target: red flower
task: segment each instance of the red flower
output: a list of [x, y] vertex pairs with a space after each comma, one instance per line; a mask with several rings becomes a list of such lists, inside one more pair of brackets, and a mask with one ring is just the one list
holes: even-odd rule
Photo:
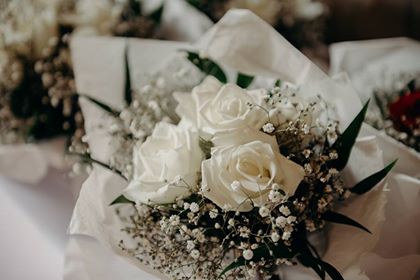
[[389, 105], [389, 109], [390, 117], [393, 121], [396, 129], [401, 130], [408, 132], [412, 132], [414, 130], [419, 128], [420, 124], [420, 90], [417, 90], [402, 96], [395, 101]]

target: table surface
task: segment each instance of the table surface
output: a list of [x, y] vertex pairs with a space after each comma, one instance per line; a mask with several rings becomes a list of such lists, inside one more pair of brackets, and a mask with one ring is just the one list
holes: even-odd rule
[[66, 231], [70, 220], [75, 199], [70, 187], [70, 181], [64, 172], [50, 171], [47, 177], [36, 185], [26, 185], [0, 176], [0, 219], [1, 223], [0, 232], [0, 264], [1, 278], [10, 280], [33, 279], [53, 280], [62, 279], [63, 271], [63, 254], [67, 241]]

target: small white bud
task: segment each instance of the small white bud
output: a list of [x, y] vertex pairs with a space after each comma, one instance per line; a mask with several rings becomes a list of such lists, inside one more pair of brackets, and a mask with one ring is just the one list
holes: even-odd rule
[[264, 206], [259, 209], [259, 213], [261, 217], [267, 217], [269, 215], [270, 211], [267, 207]]
[[253, 256], [253, 251], [249, 249], [243, 251], [243, 256], [246, 260], [250, 260], [252, 259], [254, 255]]
[[240, 182], [235, 180], [235, 181], [232, 182], [230, 186], [231, 186], [232, 190], [237, 191], [238, 191], [241, 186], [241, 183]]
[[274, 125], [271, 123], [266, 123], [262, 128], [264, 132], [268, 133], [272, 133], [275, 129]]

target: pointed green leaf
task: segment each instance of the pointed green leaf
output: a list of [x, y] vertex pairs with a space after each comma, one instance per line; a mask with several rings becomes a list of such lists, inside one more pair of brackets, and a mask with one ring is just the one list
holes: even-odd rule
[[325, 278], [325, 272], [323, 269], [323, 267], [320, 267], [318, 260], [310, 254], [310, 252], [306, 253], [301, 253], [297, 258], [299, 261], [303, 266], [312, 268], [317, 274], [320, 278], [324, 280]]
[[[299, 252], [299, 254], [297, 257], [301, 264], [307, 267], [311, 267], [318, 275], [321, 279], [325, 279], [325, 272], [322, 266], [318, 263], [319, 256], [318, 252], [317, 252], [315, 247], [310, 244], [305, 235], [303, 238], [297, 238], [294, 240], [294, 244]], [[314, 252], [316, 256], [312, 253], [312, 251]]]
[[344, 280], [343, 276], [341, 274], [335, 267], [328, 263], [321, 260], [319, 260], [321, 265], [322, 265], [324, 269], [328, 274], [331, 278], [333, 280]]
[[156, 23], [160, 23], [161, 21], [164, 8], [164, 4], [162, 4], [159, 8], [154, 11], [149, 15], [147, 16], [151, 19]]
[[127, 1], [126, 5], [128, 5], [128, 9], [127, 13], [132, 13], [136, 16], [141, 16], [142, 14], [142, 4], [138, 1], [134, 0], [130, 0], [128, 1]]
[[374, 187], [383, 179], [384, 179], [394, 166], [398, 160], [394, 160], [394, 161], [387, 165], [386, 167], [370, 176], [364, 179], [358, 183], [350, 189], [351, 192], [359, 195], [365, 193], [369, 191]]
[[342, 214], [336, 212], [328, 211], [322, 215], [322, 218], [326, 221], [334, 223], [343, 224], [356, 227], [365, 231], [369, 233], [371, 233], [367, 228], [350, 218]]
[[121, 195], [119, 196], [114, 200], [110, 203], [110, 206], [117, 204], [134, 204], [134, 202], [126, 198], [124, 195]]
[[199, 139], [199, 146], [204, 154], [206, 159], [209, 159], [211, 156], [211, 148], [215, 145], [212, 142], [201, 137]]
[[207, 58], [201, 58], [197, 53], [190, 51], [186, 51], [188, 55], [187, 54], [187, 59], [191, 62], [204, 73], [207, 75], [211, 75], [218, 79], [219, 81], [223, 83], [227, 83], [227, 78], [224, 72], [221, 68], [221, 67], [211, 60]]
[[252, 82], [254, 79], [254, 77], [253, 76], [249, 76], [245, 74], [241, 73], [238, 73], [237, 78], [236, 84], [240, 87], [245, 89], [249, 87], [249, 86]]
[[282, 83], [283, 82], [279, 79], [280, 80], [276, 80], [275, 85], [276, 87], [280, 87]]
[[187, 0], [187, 4], [188, 3], [194, 7], [198, 9], [200, 9], [200, 8], [202, 5], [202, 1], [198, 0]]
[[69, 153], [67, 153], [67, 154], [67, 155], [74, 156], [78, 156], [82, 162], [92, 164], [96, 164], [110, 171], [115, 173], [124, 179], [127, 180], [127, 179], [122, 173], [122, 172], [113, 168], [107, 164], [96, 159], [92, 158], [90, 154]]
[[414, 92], [415, 90], [415, 84], [416, 80], [414, 79], [412, 80], [407, 84], [407, 88], [408, 88], [410, 92]]
[[[288, 247], [281, 243], [276, 244], [278, 245], [270, 244], [265, 245], [259, 247], [253, 251], [254, 257], [249, 261], [258, 262], [263, 258], [267, 260], [275, 258], [291, 258], [295, 255]], [[227, 272], [231, 270], [239, 267], [245, 265], [247, 261], [241, 256], [236, 260], [230, 264], [220, 273], [219, 277], [223, 276]], [[270, 253], [271, 250], [272, 256]]]
[[127, 105], [130, 105], [132, 101], [132, 94], [131, 81], [129, 64], [128, 57], [128, 47], [126, 46], [124, 53], [125, 72], [125, 80], [124, 95], [125, 101]]
[[336, 142], [334, 143], [332, 148], [336, 150], [338, 154], [338, 158], [332, 162], [333, 166], [339, 170], [342, 170], [346, 165], [350, 156], [352, 149], [358, 135], [363, 122], [365, 118], [366, 112], [369, 104], [369, 100], [365, 104], [362, 109], [351, 123], [346, 129], [338, 138]]
[[80, 97], [83, 97], [87, 99], [101, 108], [105, 111], [115, 116], [119, 116], [120, 112], [103, 103], [102, 102], [95, 99], [87, 95], [83, 94], [79, 94]]

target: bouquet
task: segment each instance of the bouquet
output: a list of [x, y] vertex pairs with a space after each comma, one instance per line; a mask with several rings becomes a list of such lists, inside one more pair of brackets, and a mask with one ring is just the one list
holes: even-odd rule
[[[0, 144], [5, 145], [1, 153], [8, 157], [20, 152], [38, 163], [39, 168], [33, 169], [30, 174], [23, 176], [10, 161], [2, 163], [2, 173], [29, 182], [33, 182], [41, 178], [49, 165], [61, 168], [65, 165], [61, 156], [57, 156], [55, 149], [62, 149], [58, 153], [62, 156], [66, 140], [72, 138], [73, 150], [80, 150], [86, 148], [82, 140], [84, 134], [82, 114], [79, 107], [69, 46], [70, 37], [76, 34], [105, 34], [119, 36], [131, 36], [150, 37], [155, 35], [162, 11], [162, 6], [147, 15], [143, 14], [141, 2], [131, 0], [122, 2], [112, 1], [11, 1], [1, 14], [2, 22], [0, 26], [0, 106]], [[55, 140], [57, 144], [46, 144], [41, 147], [29, 143], [36, 143], [54, 138], [65, 136], [65, 140]], [[18, 166], [25, 166], [25, 162], [19, 162]], [[13, 147], [12, 151], [6, 147]]]
[[[298, 102], [300, 92], [284, 87], [275, 87], [271, 89], [247, 91], [234, 84], [223, 84], [213, 76], [207, 76], [201, 84], [193, 88], [192, 94], [176, 94], [175, 99], [179, 102], [176, 112], [181, 121], [176, 125], [170, 115], [155, 114], [152, 108], [141, 108], [140, 102], [133, 105], [139, 110], [134, 112], [129, 128], [138, 125], [134, 132], [124, 136], [134, 140], [132, 162], [123, 166], [134, 172], [129, 177], [129, 185], [112, 204], [129, 203], [134, 205], [132, 214], [125, 216], [127, 226], [123, 229], [137, 246], [131, 247], [121, 240], [121, 249], [152, 268], [172, 279], [253, 279], [258, 275], [264, 279], [273, 276], [280, 264], [291, 265], [297, 262], [314, 269], [322, 279], [327, 274], [333, 279], [343, 279], [339, 272], [331, 265], [323, 261], [318, 250], [309, 240], [310, 233], [321, 231], [328, 222], [339, 223], [354, 226], [368, 232], [367, 228], [347, 216], [333, 210], [352, 194], [361, 195], [369, 191], [386, 176], [394, 162], [353, 186], [346, 186], [340, 172], [346, 165], [366, 111], [366, 106], [343, 133], [338, 132], [335, 121], [329, 119], [326, 126], [312, 124], [317, 111], [325, 110], [326, 104], [320, 100], [304, 104]], [[206, 64], [197, 55], [190, 53], [198, 65]], [[166, 108], [156, 100], [159, 109]]]
[[418, 152], [420, 152], [420, 110], [419, 106], [420, 102], [420, 92], [416, 81], [414, 78], [400, 90], [395, 90], [377, 89], [374, 94], [375, 99], [379, 114], [373, 114], [368, 120], [369, 123], [377, 129], [384, 130], [386, 134], [394, 138], [412, 148]]
[[[184, 49], [185, 56], [172, 59], [163, 68], [146, 78], [141, 78], [141, 84], [120, 110], [91, 97], [86, 111], [102, 120], [87, 130], [92, 160], [101, 166], [95, 168], [83, 187], [70, 228], [70, 233], [90, 235], [145, 270], [162, 279], [240, 279], [271, 278], [284, 273], [285, 267], [299, 264], [311, 268], [321, 278], [343, 279], [343, 275], [359, 275], [357, 261], [363, 253], [372, 250], [379, 237], [383, 214], [385, 193], [380, 191], [383, 184], [379, 184], [396, 162], [382, 166], [380, 152], [373, 138], [357, 139], [368, 105], [355, 109], [345, 105], [347, 101], [357, 102], [345, 79], [333, 81], [279, 36], [272, 33], [270, 27], [250, 12], [240, 10], [230, 12], [212, 29], [208, 32], [197, 46], [205, 46], [198, 52]], [[272, 45], [250, 45], [240, 44], [249, 37], [237, 27], [244, 27], [264, 43], [270, 33]], [[142, 42], [128, 41], [128, 62]], [[125, 95], [133, 92], [128, 85], [136, 84], [128, 74], [125, 80]], [[256, 78], [257, 73], [270, 77], [277, 76], [282, 80]], [[348, 94], [345, 101], [337, 94], [338, 89]], [[236, 84], [228, 82], [228, 78], [235, 76]], [[276, 59], [289, 67], [278, 66]], [[251, 52], [255, 59], [248, 59]], [[259, 83], [272, 85], [261, 87]]]
[[[332, 72], [348, 71], [359, 94], [363, 100], [371, 98], [372, 102], [367, 114], [367, 122], [374, 127], [418, 152], [419, 148], [419, 136], [418, 83], [420, 68], [418, 67], [420, 50], [418, 42], [402, 38], [387, 39], [357, 42], [348, 42], [335, 44], [331, 47], [332, 59]], [[357, 56], [362, 57], [350, 62], [352, 58]], [[362, 50], [366, 53], [361, 55]], [[369, 66], [364, 61], [368, 62]]]

